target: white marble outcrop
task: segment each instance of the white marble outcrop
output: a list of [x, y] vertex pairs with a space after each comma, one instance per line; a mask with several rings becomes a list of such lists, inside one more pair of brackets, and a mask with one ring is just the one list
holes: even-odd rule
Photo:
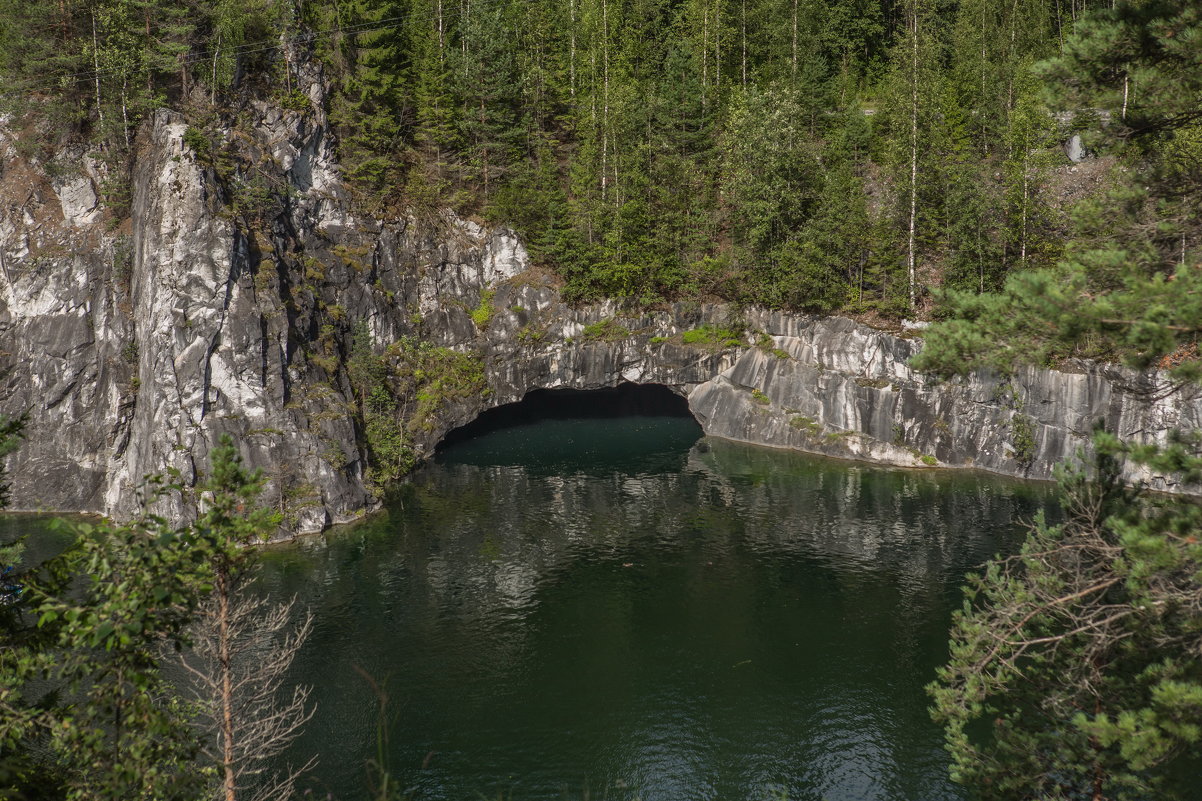
[[[0, 413], [29, 415], [26, 443], [9, 461], [15, 507], [132, 514], [145, 475], [170, 471], [192, 486], [219, 436], [232, 435], [248, 462], [268, 474], [267, 500], [284, 512], [294, 531], [309, 531], [356, 518], [377, 505], [366, 485], [365, 431], [345, 368], [355, 331], [366, 326], [378, 350], [406, 336], [481, 356], [488, 391], [442, 407], [413, 439], [418, 456], [429, 454], [445, 433], [491, 407], [519, 400], [532, 388], [605, 388], [625, 381], [662, 383], [684, 396], [708, 434], [728, 439], [911, 467], [973, 467], [1009, 475], [1049, 478], [1054, 466], [1085, 446], [1097, 421], [1127, 437], [1158, 442], [1174, 429], [1202, 428], [1202, 399], [1196, 389], [1173, 386], [1165, 376], [1082, 362], [1063, 372], [1025, 367], [1008, 379], [982, 374], [940, 383], [911, 370], [906, 362], [921, 344], [845, 320], [691, 303], [635, 312], [615, 302], [570, 307], [512, 233], [446, 214], [433, 218], [369, 219], [348, 199], [333, 152], [317, 67], [305, 66], [312, 108], [304, 114], [254, 102], [243, 110], [241, 128], [222, 133], [240, 148], [243, 166], [233, 181], [184, 143], [185, 121], [166, 110], [155, 113], [138, 137], [130, 222], [112, 227], [97, 197], [98, 167], [87, 162], [78, 175], [53, 177], [0, 134]], [[747, 345], [727, 348], [684, 344], [682, 334], [706, 324], [744, 328]], [[248, 202], [250, 179], [269, 174], [269, 202], [256, 223], [230, 209]], [[190, 514], [188, 499], [176, 494], [159, 507], [176, 518]], [[470, 313], [486, 301], [493, 311], [482, 331]], [[1154, 476], [1142, 476], [1161, 489], [1186, 490]]]

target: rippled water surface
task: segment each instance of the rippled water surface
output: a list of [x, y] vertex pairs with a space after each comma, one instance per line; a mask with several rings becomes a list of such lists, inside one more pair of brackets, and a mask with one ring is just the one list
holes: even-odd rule
[[[320, 755], [308, 786], [339, 798], [365, 798], [378, 743], [401, 786], [416, 799], [768, 799], [931, 801], [963, 797], [948, 780], [940, 730], [928, 720], [923, 686], [945, 655], [948, 622], [963, 574], [995, 552], [1015, 548], [1022, 521], [1049, 500], [1049, 490], [974, 474], [882, 469], [705, 439], [689, 418], [633, 418], [610, 420], [558, 420], [503, 430], [452, 447], [403, 486], [388, 511], [360, 525], [268, 551], [265, 584], [274, 595], [298, 594], [316, 615], [316, 628], [293, 672], [316, 687], [317, 713], [293, 755]], [[386, 690], [383, 713], [363, 672]]]

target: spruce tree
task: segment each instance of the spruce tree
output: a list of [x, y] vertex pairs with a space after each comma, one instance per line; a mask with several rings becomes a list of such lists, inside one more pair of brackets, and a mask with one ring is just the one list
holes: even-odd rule
[[458, 52], [452, 74], [457, 80], [456, 93], [461, 103], [459, 122], [462, 145], [469, 178], [479, 186], [483, 202], [487, 204], [491, 195], [505, 179], [512, 161], [520, 151], [521, 137], [518, 116], [518, 90], [513, 29], [508, 10], [502, 5], [477, 7], [461, 24], [461, 34], [472, 44], [464, 51]]
[[410, 83], [410, 50], [401, 21], [404, 5], [390, 0], [357, 0], [340, 8], [342, 21], [350, 30], [342, 44], [348, 67], [337, 94], [333, 119], [346, 134], [342, 141], [341, 155], [349, 176], [372, 194], [382, 195], [401, 182], [404, 144], [412, 122], [405, 113], [407, 104], [406, 86]]

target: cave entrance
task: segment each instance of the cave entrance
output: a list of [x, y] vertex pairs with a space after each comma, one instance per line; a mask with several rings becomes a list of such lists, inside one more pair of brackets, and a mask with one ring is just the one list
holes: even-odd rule
[[564, 389], [538, 389], [529, 391], [521, 400], [484, 411], [472, 422], [450, 431], [437, 446], [436, 450], [501, 429], [555, 419], [607, 419], [638, 416], [662, 416], [692, 419], [700, 433], [701, 427], [690, 411], [686, 399], [662, 384], [623, 383], [615, 387], [590, 390]]

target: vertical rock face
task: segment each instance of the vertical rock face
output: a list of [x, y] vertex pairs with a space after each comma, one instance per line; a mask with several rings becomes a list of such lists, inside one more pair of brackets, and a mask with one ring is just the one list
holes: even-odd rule
[[[1086, 442], [1096, 420], [1132, 438], [1162, 439], [1170, 429], [1202, 427], [1202, 400], [1158, 375], [1082, 363], [1063, 373], [1029, 368], [1008, 379], [982, 375], [937, 384], [906, 366], [919, 344], [848, 321], [683, 303], [652, 312], [630, 310], [615, 302], [570, 308], [512, 234], [458, 218], [374, 220], [358, 215], [343, 190], [321, 106], [320, 76], [310, 75], [312, 110], [304, 114], [251, 103], [239, 131], [224, 130], [252, 170], [272, 176], [272, 202], [253, 213], [232, 213], [256, 200], [238, 174], [231, 179], [185, 143], [186, 123], [171, 112], [158, 112], [139, 135], [130, 222], [112, 228], [98, 201], [99, 169], [80, 152], [61, 159], [80, 168], [50, 180], [45, 164], [20, 156], [12, 138], [0, 135], [0, 413], [29, 413], [26, 444], [10, 460], [15, 506], [129, 515], [137, 508], [144, 475], [172, 470], [191, 485], [221, 435], [231, 435], [250, 464], [264, 468], [270, 480], [266, 499], [283, 511], [292, 531], [310, 531], [358, 517], [377, 504], [368, 477], [369, 448], [360, 393], [354, 391], [347, 364], [364, 333], [377, 354], [401, 341], [468, 355], [479, 364], [479, 388], [399, 404], [395, 423], [418, 458], [428, 454], [447, 431], [536, 388], [600, 388], [627, 381], [663, 383], [685, 397], [708, 434], [729, 439], [907, 466], [965, 466], [1042, 479]], [[745, 330], [744, 345], [728, 346], [718, 337], [685, 334], [705, 326]], [[189, 502], [175, 495], [159, 505], [181, 519], [189, 514]], [[417, 403], [421, 425], [407, 418]]]
[[[115, 447], [132, 399], [127, 387], [131, 371], [125, 347], [133, 338], [128, 314], [121, 308], [128, 296], [111, 285], [117, 238], [85, 224], [98, 175], [82, 153], [67, 154], [81, 165], [80, 173], [67, 181], [50, 181], [42, 164], [19, 157], [12, 139], [0, 137], [0, 392], [0, 409], [9, 414], [31, 413], [27, 440], [15, 462], [14, 500], [21, 506], [47, 505], [66, 509], [94, 509], [102, 507], [109, 453]], [[30, 475], [22, 472], [27, 464], [38, 466]]]

